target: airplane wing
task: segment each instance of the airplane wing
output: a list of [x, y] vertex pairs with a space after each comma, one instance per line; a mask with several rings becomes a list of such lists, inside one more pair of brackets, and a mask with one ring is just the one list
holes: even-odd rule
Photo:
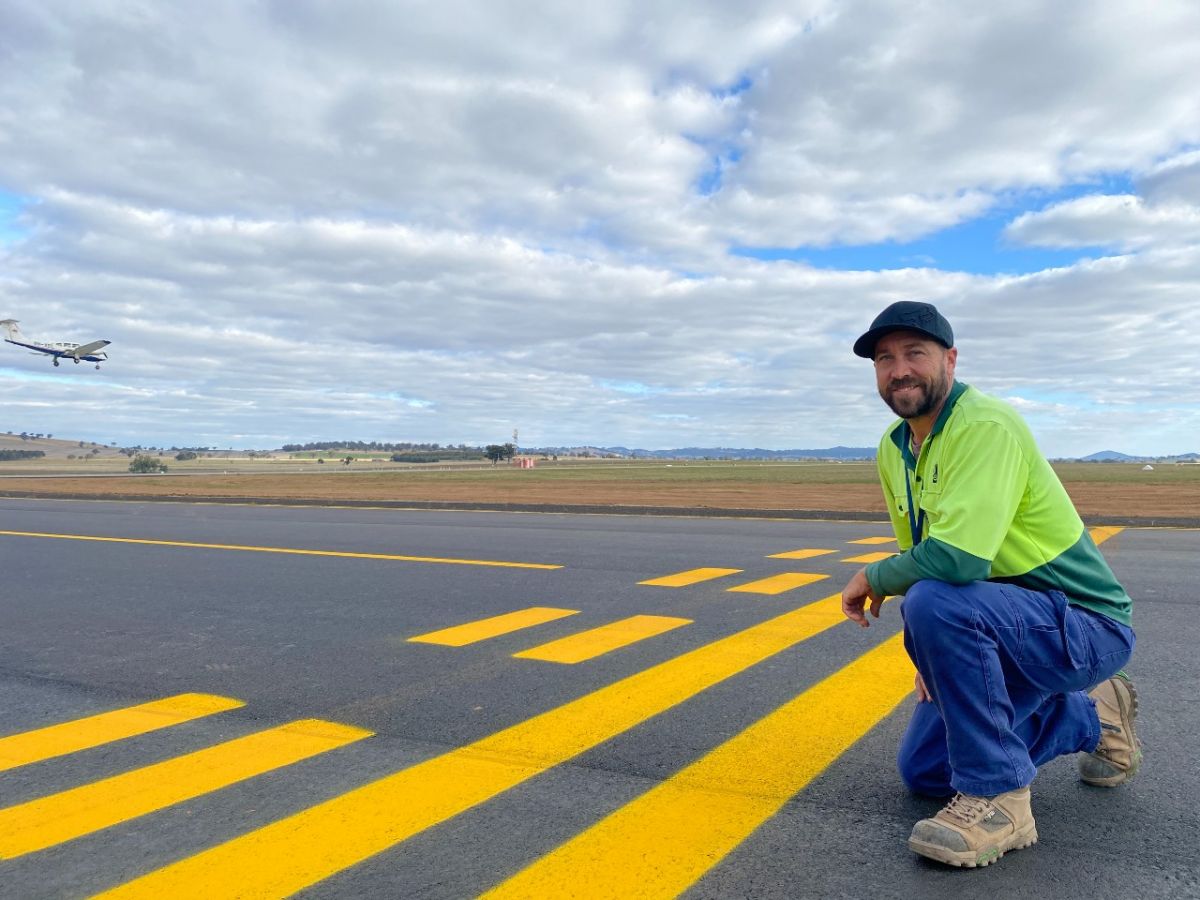
[[33, 355], [46, 354], [54, 356], [61, 356], [63, 352], [51, 348], [43, 347], [10, 339], [5, 339], [5, 342], [13, 344], [30, 350]]
[[90, 343], [78, 346], [71, 351], [69, 355], [79, 358], [85, 357], [109, 345], [112, 341], [104, 340], [98, 340]]

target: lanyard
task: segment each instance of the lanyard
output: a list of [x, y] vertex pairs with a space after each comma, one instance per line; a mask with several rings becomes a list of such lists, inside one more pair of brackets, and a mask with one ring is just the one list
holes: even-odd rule
[[908, 470], [906, 465], [905, 470], [905, 474], [909, 521], [912, 538], [912, 544], [914, 547], [921, 542], [923, 533], [926, 513], [925, 509], [920, 510], [919, 517], [915, 512], [913, 503], [911, 487]]
[[918, 515], [914, 507], [909, 471], [906, 463], [904, 466], [910, 530], [914, 547], [922, 541], [926, 512], [923, 508]]

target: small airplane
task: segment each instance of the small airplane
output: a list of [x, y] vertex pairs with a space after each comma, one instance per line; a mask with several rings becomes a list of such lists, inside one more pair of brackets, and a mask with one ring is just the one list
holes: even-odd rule
[[61, 341], [49, 342], [39, 341], [24, 337], [19, 330], [18, 321], [13, 319], [2, 319], [0, 323], [7, 335], [5, 341], [20, 347], [24, 347], [38, 354], [46, 354], [52, 357], [54, 366], [59, 366], [62, 358], [72, 359], [77, 364], [83, 361], [95, 363], [98, 371], [101, 362], [108, 359], [107, 354], [100, 351], [112, 342], [105, 340], [98, 340], [83, 344]]

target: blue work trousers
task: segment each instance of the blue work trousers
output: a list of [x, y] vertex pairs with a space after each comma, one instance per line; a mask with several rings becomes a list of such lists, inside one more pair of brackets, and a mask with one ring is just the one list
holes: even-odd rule
[[899, 751], [899, 769], [907, 786], [917, 792], [941, 797], [956, 792], [989, 797], [1031, 784], [1038, 766], [1060, 755], [1096, 749], [1100, 735], [1099, 719], [1087, 691], [1122, 668], [1130, 657], [1136, 640], [1132, 629], [1109, 618], [1069, 604], [1062, 592], [1035, 592], [1005, 583], [975, 581], [961, 586], [927, 579], [910, 587], [901, 604], [906, 649], [934, 700], [918, 702]]

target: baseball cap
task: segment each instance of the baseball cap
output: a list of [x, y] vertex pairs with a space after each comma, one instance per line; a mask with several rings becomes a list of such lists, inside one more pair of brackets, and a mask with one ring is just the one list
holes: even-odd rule
[[878, 315], [872, 323], [870, 329], [857, 339], [853, 346], [853, 352], [860, 357], [873, 359], [876, 344], [881, 337], [894, 331], [903, 330], [918, 332], [950, 348], [954, 343], [953, 331], [949, 323], [932, 304], [918, 301], [899, 301], [890, 305]]

